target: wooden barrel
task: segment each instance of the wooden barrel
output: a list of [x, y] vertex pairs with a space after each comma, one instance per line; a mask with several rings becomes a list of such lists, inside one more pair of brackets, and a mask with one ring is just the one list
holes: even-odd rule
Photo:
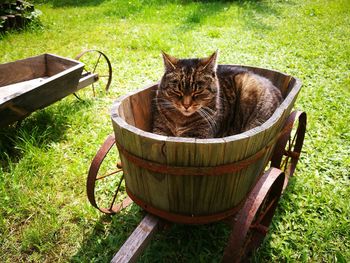
[[207, 223], [220, 220], [235, 213], [264, 170], [270, 159], [276, 141], [286, 119], [290, 113], [301, 87], [301, 82], [294, 77], [275, 71], [259, 68], [242, 66], [269, 79], [281, 90], [284, 97], [284, 101], [267, 122], [260, 126], [240, 134], [222, 138], [206, 139], [168, 137], [150, 133], [152, 119], [151, 106], [157, 88], [156, 84], [122, 97], [113, 104], [111, 114], [115, 136], [124, 171], [127, 191], [130, 197], [139, 205], [149, 212], [168, 220], [180, 223]]

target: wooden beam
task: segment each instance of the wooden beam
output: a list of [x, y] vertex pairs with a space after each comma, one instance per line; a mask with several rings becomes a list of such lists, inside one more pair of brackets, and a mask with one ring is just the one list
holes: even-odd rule
[[128, 263], [135, 262], [142, 253], [147, 246], [151, 239], [154, 234], [159, 230], [159, 225], [162, 220], [148, 213], [143, 219], [138, 226], [115, 255], [111, 261], [111, 263]]
[[79, 84], [78, 82], [77, 90], [78, 90], [92, 84], [98, 80], [98, 74], [94, 73], [95, 74], [90, 74], [79, 79]]

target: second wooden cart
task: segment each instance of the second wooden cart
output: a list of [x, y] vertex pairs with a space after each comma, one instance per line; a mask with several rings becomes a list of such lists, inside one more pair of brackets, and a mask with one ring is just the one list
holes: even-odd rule
[[[114, 134], [109, 136], [97, 153], [91, 164], [87, 181], [87, 194], [92, 205], [107, 214], [117, 213], [123, 208], [133, 202], [149, 213], [140, 224], [112, 260], [112, 262], [133, 262], [142, 251], [152, 235], [162, 222], [168, 222], [186, 224], [205, 224], [225, 220], [231, 221], [232, 229], [223, 258], [223, 262], [244, 262], [261, 243], [266, 235], [280, 197], [294, 171], [301, 153], [306, 127], [306, 113], [298, 111], [292, 112], [293, 105], [301, 88], [301, 83], [298, 79], [283, 73], [267, 69], [243, 66], [249, 70], [268, 78], [281, 90], [284, 98], [283, 102], [270, 119], [262, 125], [244, 133], [222, 138], [206, 139], [167, 137], [151, 133], [151, 105], [157, 88], [155, 84], [125, 96], [114, 103], [111, 114]], [[102, 208], [97, 201], [97, 185], [119, 172], [123, 173], [116, 191], [110, 197], [110, 205]], [[116, 171], [105, 175], [99, 175], [100, 167], [113, 145], [117, 146], [121, 160]], [[117, 196], [124, 178], [128, 197], [116, 205]]]

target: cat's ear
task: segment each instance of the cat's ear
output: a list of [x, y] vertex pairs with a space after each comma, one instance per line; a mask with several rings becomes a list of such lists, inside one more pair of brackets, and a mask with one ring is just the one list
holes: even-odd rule
[[210, 56], [206, 58], [202, 58], [200, 61], [200, 62], [203, 67], [203, 69], [207, 69], [209, 70], [216, 71], [217, 63], [218, 50], [217, 50]]
[[163, 50], [162, 53], [165, 69], [168, 71], [174, 70], [175, 69], [178, 62], [178, 59], [165, 53]]

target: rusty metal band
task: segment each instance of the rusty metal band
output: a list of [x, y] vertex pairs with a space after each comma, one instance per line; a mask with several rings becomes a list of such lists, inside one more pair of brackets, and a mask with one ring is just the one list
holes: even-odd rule
[[220, 221], [232, 216], [236, 214], [244, 204], [244, 200], [236, 206], [223, 212], [213, 214], [209, 215], [186, 215], [175, 213], [170, 212], [156, 208], [137, 197], [126, 187], [126, 191], [129, 197], [139, 206], [148, 212], [166, 220], [170, 222], [178, 223], [183, 224], [206, 224]]
[[266, 146], [256, 153], [246, 159], [239, 161], [233, 163], [215, 166], [205, 167], [178, 166], [173, 166], [165, 164], [158, 163], [153, 161], [143, 159], [131, 153], [124, 148], [117, 140], [116, 144], [120, 153], [129, 161], [139, 167], [143, 168], [152, 172], [172, 175], [177, 176], [216, 176], [229, 173], [237, 172], [247, 167], [251, 164], [255, 162], [264, 157], [264, 155], [274, 144], [279, 136], [275, 136]]
[[104, 159], [114, 144], [115, 143], [115, 139], [113, 135], [109, 135], [101, 147], [96, 154], [90, 166], [90, 168], [88, 174], [86, 187], [88, 199], [90, 201], [91, 205], [103, 212], [106, 213], [110, 213], [112, 212], [108, 209], [104, 208], [100, 208], [97, 204], [95, 198], [95, 183], [97, 174]]
[[[297, 111], [293, 111], [289, 116], [284, 125], [284, 127], [279, 137], [275, 147], [274, 152], [271, 159], [271, 166], [274, 167], [279, 168], [283, 155], [287, 154], [293, 158], [292, 163], [294, 167], [298, 160], [300, 155], [303, 144], [304, 139], [306, 130], [307, 116], [305, 112]], [[297, 136], [295, 143], [294, 148], [292, 152], [286, 152], [285, 148], [292, 131], [296, 118], [300, 121], [296, 132]], [[294, 172], [295, 167], [294, 168], [292, 172]]]

